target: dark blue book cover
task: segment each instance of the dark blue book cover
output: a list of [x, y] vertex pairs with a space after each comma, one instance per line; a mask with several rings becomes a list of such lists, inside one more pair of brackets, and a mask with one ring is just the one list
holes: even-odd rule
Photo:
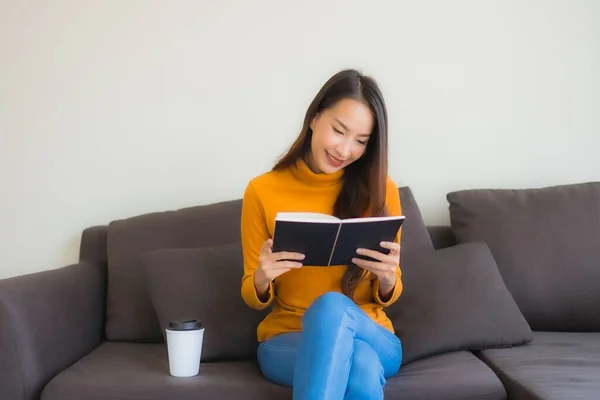
[[359, 248], [365, 248], [385, 252], [389, 251], [379, 246], [380, 241], [393, 241], [404, 222], [405, 216], [357, 218], [342, 220], [326, 214], [306, 213], [279, 213], [276, 218], [273, 241], [273, 252], [285, 251], [302, 253], [306, 256], [302, 263], [307, 266], [349, 265], [353, 257], [358, 257], [355, 251]]

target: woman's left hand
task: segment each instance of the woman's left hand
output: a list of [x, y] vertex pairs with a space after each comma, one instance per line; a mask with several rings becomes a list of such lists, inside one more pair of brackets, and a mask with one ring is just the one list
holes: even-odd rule
[[357, 248], [357, 254], [369, 257], [378, 261], [370, 261], [357, 258], [353, 258], [352, 262], [376, 275], [379, 279], [381, 284], [387, 286], [394, 286], [396, 282], [397, 270], [399, 268], [400, 258], [400, 244], [393, 242], [381, 242], [382, 247], [390, 250], [389, 254], [385, 254], [378, 251], [366, 249]]

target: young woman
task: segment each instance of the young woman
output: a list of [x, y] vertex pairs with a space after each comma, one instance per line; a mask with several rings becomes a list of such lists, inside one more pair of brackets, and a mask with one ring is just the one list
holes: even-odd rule
[[400, 231], [395, 242], [381, 242], [381, 251], [357, 249], [357, 253], [369, 256], [378, 261], [356, 260], [353, 264], [322, 268], [302, 264], [303, 254], [270, 251], [276, 212], [313, 212], [326, 213], [343, 218], [366, 216], [401, 215], [401, 206], [397, 187], [387, 174], [387, 113], [384, 100], [376, 82], [354, 70], [344, 70], [331, 77], [320, 90], [308, 108], [300, 134], [289, 150], [270, 171], [251, 180], [244, 194], [241, 224], [244, 270], [241, 287], [242, 297], [249, 307], [259, 310], [272, 305], [272, 310], [258, 327], [258, 360], [263, 375], [270, 381], [293, 388], [294, 399], [383, 399], [383, 387], [387, 378], [399, 370], [402, 357], [402, 347], [383, 308], [396, 301], [402, 290], [400, 266]]

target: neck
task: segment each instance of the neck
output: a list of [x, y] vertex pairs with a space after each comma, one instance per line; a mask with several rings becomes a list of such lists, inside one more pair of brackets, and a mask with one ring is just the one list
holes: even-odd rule
[[312, 153], [310, 153], [305, 156], [301, 157], [304, 162], [310, 169], [313, 173], [318, 174], [323, 174], [323, 171], [319, 170], [316, 166]]
[[311, 186], [322, 187], [326, 187], [341, 184], [344, 173], [343, 168], [331, 174], [324, 173], [320, 171], [316, 172], [310, 165], [310, 161], [305, 161], [302, 157], [297, 159], [294, 165], [292, 166], [291, 171], [295, 178], [304, 183]]

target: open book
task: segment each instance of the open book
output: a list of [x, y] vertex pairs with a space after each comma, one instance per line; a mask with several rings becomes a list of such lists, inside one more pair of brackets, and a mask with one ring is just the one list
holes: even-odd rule
[[390, 251], [381, 247], [379, 242], [386, 241], [393, 242], [405, 220], [405, 216], [377, 217], [340, 219], [330, 215], [315, 213], [278, 213], [276, 216], [272, 252], [282, 251], [297, 252], [305, 254], [305, 259], [300, 262], [307, 266], [349, 265], [354, 257], [369, 259], [369, 257], [361, 256], [356, 253], [357, 248], [366, 248], [386, 253]]

